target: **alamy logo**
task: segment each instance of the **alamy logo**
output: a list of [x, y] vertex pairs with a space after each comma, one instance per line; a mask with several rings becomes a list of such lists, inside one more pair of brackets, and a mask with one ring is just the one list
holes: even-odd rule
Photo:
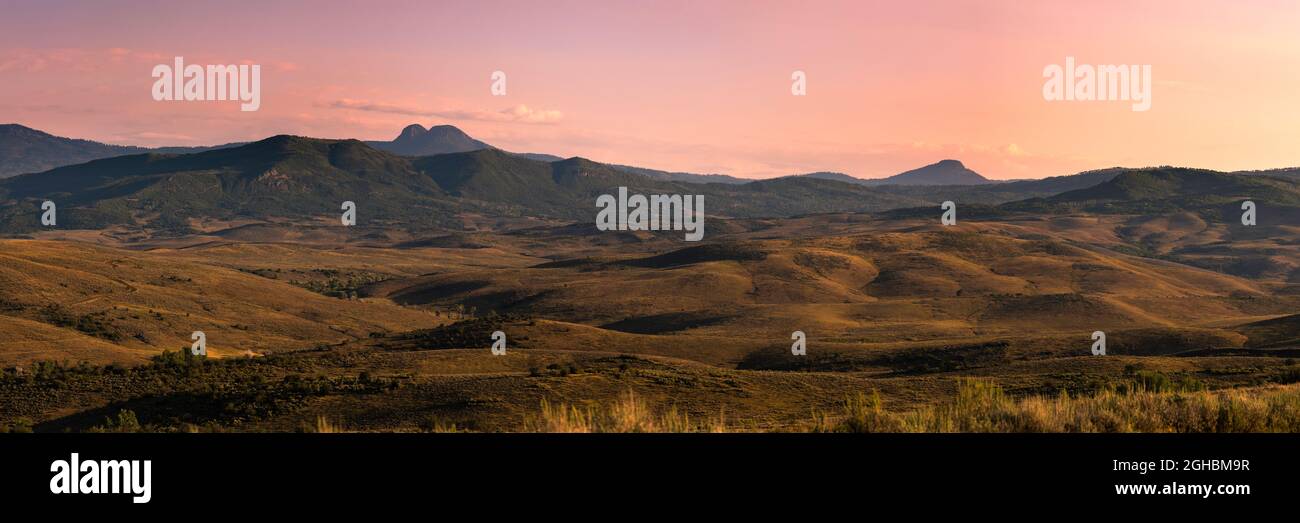
[[1094, 342], [1091, 348], [1091, 354], [1098, 356], [1106, 356], [1106, 334], [1102, 331], [1096, 331], [1091, 335]]
[[43, 226], [55, 226], [57, 221], [57, 209], [55, 203], [47, 200], [42, 203], [41, 208], [42, 209], [41, 222]]
[[206, 335], [201, 331], [196, 331], [192, 333], [191, 339], [193, 340], [191, 347], [191, 354], [197, 356], [201, 355], [206, 356], [207, 355], [206, 344]]
[[944, 226], [951, 226], [957, 224], [956, 209], [956, 204], [951, 201], [944, 201], [941, 205], [941, 209], [943, 212], [941, 216], [941, 224]]
[[157, 79], [152, 88], [152, 96], [155, 101], [241, 101], [240, 110], [246, 112], [257, 111], [260, 107], [260, 65], [209, 65], [205, 67], [200, 65], [185, 65], [183, 57], [174, 58], [174, 66], [165, 64], [156, 65], [152, 71], [152, 76]]
[[494, 356], [502, 356], [506, 354], [506, 334], [502, 331], [493, 331], [491, 336], [493, 343], [490, 350]]
[[702, 240], [704, 233], [704, 195], [652, 195], [648, 197], [640, 194], [628, 195], [627, 187], [619, 187], [617, 200], [613, 195], [600, 195], [595, 204], [601, 209], [596, 218], [597, 228], [602, 231], [618, 230], [637, 231], [683, 230], [687, 232], [684, 240], [692, 242]]
[[54, 494], [133, 494], [132, 503], [148, 503], [151, 499], [151, 460], [91, 460], [81, 461], [78, 453], [72, 453], [69, 460], [56, 460], [50, 464], [50, 472], [55, 473], [50, 482], [50, 491]]
[[1053, 64], [1046, 66], [1043, 71], [1043, 75], [1046, 80], [1043, 87], [1043, 98], [1049, 101], [1132, 101], [1132, 111], [1141, 112], [1149, 110], [1151, 106], [1151, 65], [1076, 65], [1074, 57], [1067, 57], [1064, 66]]
[[1243, 212], [1241, 219], [1241, 223], [1245, 226], [1252, 226], [1256, 225], [1256, 205], [1253, 201], [1247, 200], [1242, 203], [1241, 208]]
[[794, 342], [791, 347], [792, 355], [799, 356], [804, 356], [807, 354], [806, 337], [804, 331], [794, 331], [791, 336], [791, 338]]
[[344, 211], [341, 217], [342, 226], [356, 226], [356, 204], [352, 201], [345, 201], [340, 209]]
[[491, 82], [490, 87], [490, 91], [493, 96], [505, 96], [507, 93], [507, 76], [503, 71], [497, 70], [492, 72], [490, 76]]

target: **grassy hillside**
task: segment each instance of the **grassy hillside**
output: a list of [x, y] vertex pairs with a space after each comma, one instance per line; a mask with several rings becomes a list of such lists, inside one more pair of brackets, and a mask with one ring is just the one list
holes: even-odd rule
[[191, 346], [190, 333], [201, 330], [207, 334], [212, 356], [308, 349], [318, 344], [366, 338], [371, 334], [438, 324], [439, 319], [425, 312], [406, 309], [385, 303], [331, 298], [290, 283], [288, 278], [271, 278], [185, 259], [169, 252], [142, 253], [68, 242], [0, 240], [0, 359], [5, 364], [20, 364], [41, 359], [96, 362], [139, 363], [163, 350]]
[[48, 199], [60, 204], [61, 228], [101, 228], [113, 225], [141, 225], [186, 231], [189, 219], [282, 218], [337, 221], [343, 201], [354, 201], [358, 207], [358, 223], [402, 222], [429, 226], [450, 224], [457, 209], [434, 183], [411, 168], [408, 160], [369, 148], [358, 141], [336, 141], [280, 136], [243, 146], [187, 155], [139, 155], [113, 158], [5, 180], [0, 186], [0, 193], [11, 202], [0, 213], [0, 221], [11, 230], [33, 230], [37, 224], [39, 202]]
[[1071, 209], [1102, 213], [1145, 214], [1162, 214], [1181, 211], [1192, 211], [1218, 221], [1228, 221], [1239, 214], [1241, 201], [1248, 200], [1279, 207], [1286, 216], [1293, 216], [1300, 203], [1300, 185], [1287, 179], [1267, 176], [1250, 176], [1195, 169], [1162, 167], [1126, 171], [1106, 181], [1090, 187], [1064, 192], [1051, 197], [1007, 204], [1002, 207], [1010, 210], [1035, 212], [1053, 209]]
[[777, 217], [826, 212], [870, 212], [925, 204], [925, 199], [835, 181], [796, 177], [737, 184], [666, 181], [580, 158], [545, 162], [491, 148], [410, 159], [378, 150], [354, 140], [324, 140], [287, 136], [279, 136], [246, 145], [186, 155], [148, 154], [111, 158], [0, 181], [0, 225], [10, 234], [39, 231], [40, 203], [48, 199], [59, 205], [60, 229], [102, 229], [116, 226], [156, 230], [179, 234], [190, 232], [196, 221], [241, 220], [316, 222], [336, 221], [343, 200], [357, 203], [359, 224], [384, 225], [392, 228], [462, 230], [478, 216], [500, 219], [539, 218], [591, 222], [596, 214], [595, 200], [601, 194], [616, 194], [618, 187], [627, 187], [630, 194], [704, 194], [706, 214], [723, 217]]

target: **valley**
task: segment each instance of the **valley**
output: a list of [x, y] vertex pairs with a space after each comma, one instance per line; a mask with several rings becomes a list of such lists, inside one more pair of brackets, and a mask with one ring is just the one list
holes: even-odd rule
[[[351, 430], [526, 430], [543, 401], [599, 405], [632, 390], [644, 400], [703, 420], [725, 414], [735, 430], [806, 430], [812, 413], [833, 411], [855, 391], [877, 391], [893, 409], [915, 409], [950, 401], [961, 379], [987, 379], [1015, 395], [1088, 394], [1146, 379], [1199, 390], [1265, 386], [1297, 381], [1300, 297], [1292, 270], [1237, 275], [1125, 252], [1125, 218], [1087, 215], [972, 221], [944, 228], [934, 220], [899, 220], [839, 213], [786, 219], [711, 219], [708, 240], [691, 246], [668, 232], [604, 233], [584, 224], [392, 237], [334, 226], [241, 229], [140, 244], [60, 238], [0, 241], [5, 304], [0, 364], [7, 367], [0, 397], [10, 424], [21, 416], [40, 430], [89, 430], [124, 408], [156, 430], [313, 430], [319, 418]], [[179, 355], [193, 329], [208, 333], [210, 357], [197, 373], [163, 386], [143, 377], [164, 350]], [[1091, 356], [1089, 335], [1097, 329], [1109, 334], [1108, 356]], [[790, 333], [807, 332], [808, 356], [790, 355]], [[507, 333], [507, 354], [491, 355], [491, 332]], [[212, 410], [202, 394], [217, 394], [235, 410]], [[57, 361], [62, 371], [38, 369]], [[304, 379], [318, 385], [299, 392]]]
[[[1109, 394], [1266, 394], [1300, 380], [1300, 185], [1289, 172], [1229, 173], [1168, 167], [1103, 170], [1041, 180], [965, 185], [863, 184], [825, 174], [736, 183], [694, 183], [688, 175], [485, 149], [403, 157], [360, 141], [277, 136], [256, 142], [183, 154], [154, 152], [92, 161], [0, 180], [0, 428], [54, 432], [97, 430], [218, 431], [556, 431], [581, 409], [636, 408], [696, 420], [673, 430], [822, 431], [846, 408], [860, 416], [864, 399], [894, 417], [887, 427], [961, 427], [907, 413], [940, 411], [972, 391], [993, 391], [1031, 406], [1044, 397], [1102, 398]], [[708, 209], [700, 241], [684, 241], [680, 230], [602, 230], [596, 220], [600, 195], [618, 194], [620, 186], [635, 194], [700, 194]], [[42, 201], [58, 201], [59, 226], [44, 227], [37, 218]], [[972, 180], [979, 175], [957, 163], [940, 163], [941, 176]], [[406, 129], [397, 141], [418, 151], [428, 130]], [[1146, 425], [1110, 426], [1095, 420], [1071, 426], [1083, 430], [1139, 430]], [[939, 201], [957, 203], [957, 225], [941, 225]], [[357, 202], [357, 225], [339, 223], [341, 201]], [[192, 332], [206, 334], [207, 357], [190, 355]], [[1259, 209], [1255, 226], [1241, 223], [1243, 200]], [[791, 354], [791, 335], [805, 332], [807, 355]], [[1093, 332], [1106, 335], [1105, 357], [1092, 354]], [[497, 330], [507, 336], [504, 356], [489, 350]], [[456, 149], [478, 147], [441, 128]]]

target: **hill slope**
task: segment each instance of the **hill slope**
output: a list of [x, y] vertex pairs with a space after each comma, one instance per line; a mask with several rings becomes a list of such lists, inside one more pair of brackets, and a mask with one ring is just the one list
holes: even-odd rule
[[243, 143], [235, 143], [213, 146], [186, 147], [182, 146], [153, 148], [104, 144], [94, 141], [61, 137], [16, 124], [2, 124], [0, 128], [0, 179], [20, 174], [39, 172], [59, 167], [77, 164], [99, 159], [150, 152], [170, 154], [187, 154], [237, 146]]
[[1300, 182], [1279, 177], [1232, 174], [1200, 169], [1158, 167], [1125, 170], [1103, 182], [1089, 187], [1068, 191], [1043, 199], [1034, 199], [1003, 205], [1007, 210], [1034, 211], [1076, 209], [1102, 213], [1131, 214], [1168, 214], [1174, 212], [1197, 212], [1207, 219], [1230, 222], [1241, 213], [1240, 205], [1245, 199], [1268, 205], [1283, 216], [1291, 216], [1300, 209]]
[[0, 178], [26, 173], [43, 171], [59, 166], [85, 162], [108, 157], [146, 152], [145, 148], [104, 144], [98, 142], [60, 137], [16, 124], [2, 124], [0, 128]]
[[430, 180], [411, 169], [409, 160], [376, 150], [354, 140], [325, 140], [279, 136], [242, 146], [187, 155], [142, 154], [106, 159], [0, 181], [0, 195], [11, 202], [0, 211], [0, 220], [15, 230], [32, 229], [37, 225], [39, 201], [50, 199], [59, 204], [60, 228], [100, 228], [112, 225], [147, 224], [156, 227], [185, 229], [189, 218], [221, 219], [287, 217], [337, 220], [342, 202], [353, 201], [359, 206], [359, 223], [375, 220], [414, 220], [427, 224], [443, 223], [451, 214], [441, 190]]
[[462, 228], [460, 217], [469, 214], [504, 218], [535, 217], [588, 222], [594, 218], [596, 197], [627, 187], [630, 194], [705, 195], [707, 212], [713, 216], [772, 217], [811, 213], [846, 211], [867, 212], [924, 204], [921, 199], [884, 193], [871, 188], [812, 178], [788, 178], [739, 184], [667, 182], [581, 158], [546, 163], [492, 148], [411, 158], [380, 151], [355, 140], [327, 140], [280, 135], [247, 145], [186, 155], [144, 154], [105, 159], [0, 181], [0, 221], [11, 233], [37, 230], [41, 202], [48, 199], [59, 205], [59, 228], [98, 229], [117, 225], [144, 226], [187, 233], [195, 220], [337, 220], [344, 200], [357, 203], [359, 224], [391, 223], [399, 227]]
[[190, 346], [190, 333], [201, 330], [207, 335], [211, 354], [221, 356], [312, 348], [318, 344], [366, 338], [370, 332], [410, 329], [413, 324], [431, 326], [437, 321], [429, 314], [382, 303], [370, 303], [326, 297], [284, 282], [218, 266], [179, 259], [171, 251], [137, 252], [70, 242], [0, 240], [0, 339], [0, 363], [9, 364], [37, 359], [101, 362], [139, 362], [162, 351]]

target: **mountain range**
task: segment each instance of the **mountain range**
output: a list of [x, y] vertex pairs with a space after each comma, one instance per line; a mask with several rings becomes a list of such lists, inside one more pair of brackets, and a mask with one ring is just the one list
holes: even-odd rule
[[336, 215], [342, 201], [353, 201], [363, 210], [361, 223], [399, 223], [409, 227], [454, 227], [462, 214], [477, 213], [493, 216], [586, 220], [595, 197], [626, 187], [633, 194], [705, 194], [708, 202], [707, 212], [714, 216], [755, 217], [842, 211], [870, 212], [928, 203], [921, 199], [884, 193], [866, 187], [808, 178], [785, 178], [738, 184], [698, 184], [665, 181], [577, 157], [550, 163], [492, 148], [419, 157], [398, 156], [355, 140], [326, 140], [282, 135], [243, 145], [188, 154], [145, 153], [103, 159], [0, 180], [0, 221], [10, 230], [36, 229], [40, 203], [48, 199], [59, 203], [60, 226], [71, 228], [101, 228], [114, 225], [139, 225], [185, 232], [191, 219], [231, 220], [284, 218], [317, 219]]
[[361, 224], [460, 229], [467, 215], [516, 219], [590, 220], [594, 198], [626, 187], [631, 194], [703, 194], [709, 216], [740, 218], [785, 217], [832, 212], [878, 212], [912, 208], [923, 214], [947, 199], [981, 207], [976, 213], [1059, 212], [1138, 213], [1192, 211], [1216, 221], [1228, 221], [1243, 198], [1273, 205], [1274, 216], [1291, 216], [1300, 205], [1295, 169], [1240, 173], [1174, 168], [1129, 169], [1113, 168], [1039, 180], [993, 183], [954, 160], [946, 160], [881, 180], [863, 180], [828, 172], [763, 180], [742, 180], [720, 175], [696, 175], [601, 163], [578, 157], [565, 159], [504, 151], [472, 138], [453, 126], [408, 126], [392, 141], [329, 140], [282, 135], [250, 143], [204, 148], [140, 149], [62, 138], [19, 126], [3, 126], [5, 150], [28, 166], [40, 164], [39, 155], [58, 151], [72, 159], [105, 154], [109, 157], [0, 180], [0, 224], [13, 233], [38, 229], [41, 203], [46, 200], [58, 202], [60, 228], [142, 227], [186, 233], [196, 222], [256, 220], [336, 220], [342, 201], [358, 203]]
[[[145, 153], [187, 154], [242, 145], [248, 142], [240, 142], [211, 146], [149, 148], [106, 144], [87, 140], [60, 137], [17, 124], [0, 124], [0, 178], [46, 170], [111, 157]], [[415, 157], [493, 149], [492, 145], [474, 138], [453, 125], [437, 125], [427, 128], [418, 123], [406, 126], [392, 141], [364, 141], [370, 147], [403, 156]], [[882, 179], [861, 179], [839, 173], [821, 172], [804, 175], [809, 177], [835, 180], [864, 185], [971, 185], [995, 183], [968, 169], [958, 160], [944, 160], [937, 163]], [[702, 174], [668, 171], [618, 164], [607, 164], [612, 168], [658, 180], [675, 182], [745, 184], [754, 180], [720, 174]], [[560, 161], [562, 157], [541, 153], [511, 153], [528, 159], [547, 162]]]

